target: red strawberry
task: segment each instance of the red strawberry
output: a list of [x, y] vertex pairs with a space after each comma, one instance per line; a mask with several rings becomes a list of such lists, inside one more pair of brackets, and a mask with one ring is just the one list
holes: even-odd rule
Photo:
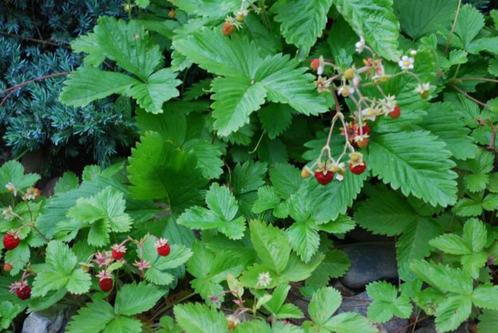
[[400, 107], [397, 105], [396, 105], [393, 110], [393, 111], [389, 113], [390, 117], [393, 119], [399, 118], [400, 116]]
[[[362, 127], [362, 129], [363, 135], [368, 134], [371, 132], [370, 128], [366, 122]], [[357, 135], [361, 135], [359, 126], [358, 125], [357, 134]]]
[[15, 232], [9, 232], [5, 234], [3, 238], [3, 244], [6, 249], [9, 250], [15, 249], [19, 244], [20, 242], [20, 240], [17, 233]]
[[3, 269], [6, 273], [7, 272], [11, 271], [13, 267], [12, 264], [6, 262], [5, 264], [4, 262]]
[[315, 58], [311, 60], [310, 66], [312, 70], [317, 71], [320, 65], [320, 60], [319, 58]]
[[16, 290], [16, 294], [19, 299], [24, 300], [29, 299], [31, 295], [31, 289], [29, 285], [25, 284]]
[[113, 259], [116, 260], [121, 260], [124, 256], [126, 252], [126, 248], [124, 245], [120, 244], [116, 244], [112, 246], [112, 252], [111, 254]]
[[325, 185], [329, 184], [333, 179], [334, 177], [334, 173], [329, 171], [325, 173], [326, 172], [320, 171], [316, 171], [315, 173], [315, 177], [320, 184]]
[[366, 169], [366, 164], [364, 163], [353, 166], [352, 164], [349, 164], [350, 171], [355, 174], [358, 175], [363, 173]]
[[99, 279], [99, 286], [102, 291], [106, 292], [110, 291], [113, 287], [113, 281], [111, 277], [104, 277]]
[[167, 256], [169, 255], [171, 250], [170, 245], [169, 245], [167, 240], [162, 238], [159, 238], [155, 243], [156, 250], [159, 256]]
[[224, 23], [222, 27], [222, 31], [225, 36], [229, 36], [230, 35], [235, 31], [235, 27], [233, 23], [229, 22], [224, 22]]

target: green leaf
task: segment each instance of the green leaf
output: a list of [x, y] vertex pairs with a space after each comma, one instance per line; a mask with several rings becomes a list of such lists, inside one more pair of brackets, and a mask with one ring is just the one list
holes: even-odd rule
[[313, 271], [311, 275], [306, 281], [306, 285], [305, 290], [307, 294], [310, 289], [314, 290], [328, 285], [328, 281], [332, 278], [336, 278], [342, 276], [346, 273], [350, 266], [349, 257], [343, 251], [334, 249], [335, 250], [331, 250], [325, 251], [325, 257], [318, 267]]
[[[288, 105], [282, 104], [271, 103], [263, 107], [258, 113], [262, 126], [265, 131], [270, 139], [274, 139], [284, 132], [290, 125], [292, 121], [292, 114], [293, 110]], [[276, 118], [279, 121], [275, 121]]]
[[281, 200], [275, 191], [274, 187], [268, 186], [263, 186], [258, 189], [258, 197], [254, 204], [252, 208], [252, 212], [258, 214], [263, 212], [267, 210], [274, 209], [280, 204]]
[[67, 192], [74, 189], [78, 187], [79, 183], [79, 179], [78, 178], [74, 173], [70, 172], [65, 172], [62, 176], [62, 177], [58, 179], [56, 185], [55, 183], [54, 192], [55, 194]]
[[262, 262], [278, 273], [281, 273], [286, 267], [289, 260], [290, 248], [287, 238], [284, 232], [276, 227], [254, 220], [249, 223], [251, 241], [256, 252]]
[[412, 311], [412, 307], [408, 297], [398, 297], [398, 292], [392, 284], [386, 282], [378, 281], [367, 285], [366, 289], [369, 296], [373, 299], [372, 303], [368, 306], [368, 318], [377, 322], [383, 323], [395, 316], [401, 318], [409, 318]]
[[12, 183], [18, 191], [23, 190], [33, 185], [40, 179], [39, 175], [31, 173], [27, 174], [24, 174], [24, 167], [18, 161], [12, 160], [4, 163], [0, 168], [0, 193], [7, 193], [6, 185], [9, 183]]
[[340, 333], [362, 332], [367, 333], [375, 333], [379, 330], [364, 317], [356, 313], [349, 312], [345, 312], [335, 316], [328, 320], [323, 327], [333, 332]]
[[136, 284], [127, 284], [121, 287], [116, 297], [115, 306], [115, 312], [119, 315], [132, 316], [146, 311], [152, 308], [165, 293], [165, 292], [153, 285], [142, 283]]
[[227, 78], [217, 78], [213, 80], [212, 89], [214, 93], [213, 98], [214, 102], [212, 106], [214, 110], [213, 115], [215, 119], [214, 127], [221, 136], [226, 136], [236, 131], [244, 125], [249, 123], [249, 117], [252, 112], [256, 111], [264, 104], [267, 93], [263, 85], [259, 82], [253, 83], [248, 79], [241, 77], [229, 77]]
[[498, 311], [494, 311], [484, 310], [482, 314], [479, 317], [478, 331], [481, 333], [494, 333], [494, 332], [498, 326]]
[[438, 137], [447, 144], [447, 147], [455, 158], [460, 159], [466, 159], [473, 158], [477, 152], [477, 148], [469, 134], [470, 131], [466, 128], [462, 118], [456, 117], [453, 109], [453, 105], [449, 103], [438, 103], [432, 105], [428, 111], [428, 115], [424, 119], [420, 126]]
[[150, 0], [135, 0], [135, 2], [137, 5], [139, 7], [144, 9], [149, 6], [150, 2]]
[[462, 6], [456, 23], [455, 32], [460, 38], [462, 42], [464, 47], [467, 48], [472, 40], [477, 36], [480, 31], [484, 26], [484, 16], [473, 6], [469, 4]]
[[175, 1], [173, 2], [177, 7], [186, 12], [193, 15], [205, 17], [210, 18], [223, 18], [229, 14], [236, 11], [240, 8], [240, 1], [236, 0], [226, 0], [222, 2], [214, 0], [182, 0], [180, 1]]
[[321, 326], [325, 324], [328, 319], [332, 316], [339, 307], [342, 301], [342, 297], [340, 293], [335, 289], [331, 287], [327, 287], [325, 288], [320, 288], [314, 293], [308, 306], [308, 311], [311, 318], [314, 322]]
[[113, 308], [106, 302], [102, 300], [96, 300], [91, 303], [89, 303], [84, 307], [80, 308], [77, 314], [72, 317], [67, 327], [66, 326], [67, 333], [86, 333], [90, 331], [93, 332], [101, 332], [114, 317]]
[[459, 295], [457, 296], [450, 296], [443, 299], [441, 303], [437, 307], [435, 316], [437, 317], [435, 321], [437, 330], [441, 332], [446, 332], [451, 331], [456, 329], [470, 316], [472, 308], [472, 302], [469, 296]]
[[178, 323], [186, 333], [219, 333], [228, 332], [227, 323], [224, 315], [205, 305], [195, 303], [193, 304], [184, 304], [176, 305], [173, 310]]
[[393, 10], [393, 0], [335, 0], [334, 3], [339, 12], [359, 36], [363, 36], [370, 47], [381, 56], [392, 61], [398, 61], [400, 57], [400, 52], [398, 51], [399, 23], [397, 18]]
[[419, 0], [415, 1], [409, 0], [396, 0], [394, 3], [396, 11], [400, 20], [402, 30], [415, 39], [417, 39], [424, 35], [434, 32], [449, 30], [450, 27], [455, 16], [458, 0]]
[[127, 317], [123, 317], [117, 316], [105, 327], [104, 332], [109, 333], [142, 333], [142, 324], [140, 320], [132, 318]]
[[[473, 291], [472, 278], [461, 270], [440, 264], [430, 263], [424, 260], [416, 260], [411, 263], [410, 267], [415, 274], [422, 280], [430, 285], [435, 287], [442, 291], [468, 295]], [[449, 276], [453, 277], [450, 279], [446, 278]]]
[[478, 252], [484, 249], [486, 245], [487, 241], [487, 230], [485, 224], [481, 221], [477, 219], [471, 219], [464, 223], [463, 233], [463, 237], [466, 241], [470, 245], [473, 252]]
[[206, 202], [209, 209], [197, 206], [187, 209], [177, 220], [178, 224], [183, 225], [189, 228], [194, 229], [206, 230], [211, 229], [217, 229], [231, 239], [242, 239], [245, 228], [245, 217], [240, 217], [236, 218], [238, 211], [238, 205], [236, 199], [227, 187], [214, 183], [210, 188], [206, 195]]
[[293, 223], [286, 231], [289, 243], [292, 248], [299, 256], [304, 262], [309, 262], [318, 249], [320, 241], [319, 235], [317, 231], [309, 223], [303, 222]]
[[359, 204], [354, 216], [354, 220], [365, 229], [375, 234], [391, 236], [399, 235], [411, 225], [417, 222], [418, 217], [416, 213], [405, 198], [394, 191], [389, 190], [384, 187], [377, 187], [372, 193], [367, 200]]
[[213, 86], [215, 104], [213, 104], [215, 121], [215, 127], [221, 136], [227, 136], [249, 122], [249, 115], [260, 108], [266, 98], [272, 102], [288, 104], [297, 111], [308, 115], [321, 113], [327, 110], [326, 97], [317, 95], [314, 83], [314, 76], [310, 74], [305, 74], [306, 68], [300, 67], [298, 62], [285, 55], [279, 54], [262, 58], [258, 52], [258, 48], [245, 37], [226, 38], [217, 32], [206, 29], [201, 29], [186, 37], [174, 40], [173, 44], [176, 49], [202, 68], [210, 72], [225, 77], [214, 79]]
[[472, 253], [472, 251], [469, 247], [468, 243], [461, 237], [457, 235], [453, 234], [445, 234], [431, 240], [429, 244], [439, 250], [449, 254], [458, 255], [463, 255]]
[[373, 137], [369, 146], [368, 162], [373, 174], [377, 176], [386, 183], [390, 183], [391, 187], [395, 189], [399, 188], [404, 195], [413, 195], [434, 206], [438, 205], [445, 206], [452, 204], [456, 201], [456, 173], [450, 169], [456, 165], [450, 159], [450, 154], [445, 145], [429, 133], [424, 131], [390, 133]]
[[209, 142], [205, 140], [197, 139], [193, 139], [186, 142], [183, 146], [186, 150], [193, 152], [197, 159], [198, 167], [201, 171], [204, 178], [210, 179], [214, 179], [219, 177], [223, 173], [223, 169], [224, 163], [222, 159], [223, 152], [220, 146]]
[[164, 141], [158, 133], [150, 132], [141, 137], [141, 142], [133, 149], [132, 154], [129, 160], [128, 172], [129, 179], [132, 185], [130, 189], [131, 194], [134, 198], [143, 200], [162, 199], [168, 199], [172, 209], [180, 211], [184, 208], [199, 202], [202, 198], [200, 190], [207, 182], [202, 176], [200, 170], [196, 167], [197, 163], [194, 155], [176, 147], [172, 143]]
[[137, 101], [138, 105], [148, 112], [155, 114], [163, 112], [162, 107], [163, 103], [175, 97], [179, 96], [179, 92], [176, 87], [181, 84], [181, 81], [176, 79], [176, 74], [169, 69], [161, 69], [148, 77], [146, 81], [147, 82], [134, 84], [124, 93]]
[[75, 107], [84, 106], [96, 100], [104, 98], [114, 94], [124, 94], [135, 84], [140, 82], [127, 75], [117, 72], [103, 71], [96, 68], [83, 66], [69, 75], [61, 94], [60, 99], [64, 104]]
[[76, 268], [78, 263], [77, 258], [71, 250], [69, 246], [60, 241], [52, 241], [47, 245], [46, 252], [46, 263], [38, 266], [38, 273], [35, 278], [33, 284], [33, 289], [32, 293], [33, 297], [44, 297], [50, 290], [66, 289], [75, 294], [81, 294], [89, 290], [91, 285], [91, 278], [89, 274], [84, 272], [79, 268]]
[[458, 216], [468, 217], [471, 216], [477, 216], [481, 214], [483, 210], [482, 206], [482, 202], [477, 198], [461, 198], [456, 204], [453, 208], [454, 213]]
[[280, 0], [273, 5], [271, 11], [276, 13], [274, 20], [280, 23], [280, 29], [288, 44], [293, 44], [302, 49], [303, 53], [307, 54], [316, 41], [322, 34], [327, 22], [327, 15], [333, 1], [329, 0], [321, 1], [323, 0], [300, 0], [292, 2], [284, 0]]
[[478, 287], [473, 291], [472, 298], [472, 302], [478, 307], [490, 310], [498, 310], [498, 286], [491, 286], [483, 285]]

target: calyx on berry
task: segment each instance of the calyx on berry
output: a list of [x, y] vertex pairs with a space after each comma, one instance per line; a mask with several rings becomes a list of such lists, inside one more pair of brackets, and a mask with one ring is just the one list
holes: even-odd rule
[[113, 282], [112, 275], [109, 273], [105, 271], [100, 271], [97, 276], [99, 279], [99, 287], [103, 292], [107, 292], [113, 289]]
[[124, 244], [116, 244], [112, 246], [112, 258], [115, 260], [121, 260], [124, 256], [127, 250]]
[[6, 233], [3, 238], [3, 244], [5, 249], [10, 250], [15, 249], [19, 244], [20, 243], [20, 239], [18, 233], [15, 231], [11, 231], [7, 233]]
[[333, 162], [329, 161], [325, 163], [320, 162], [315, 170], [314, 175], [316, 179], [320, 184], [325, 185], [329, 184], [334, 178], [334, 173], [332, 170], [332, 163]]
[[159, 256], [168, 256], [170, 253], [171, 249], [169, 244], [168, 243], [167, 239], [159, 238], [155, 243], [156, 250]]
[[351, 172], [358, 175], [364, 172], [366, 168], [366, 164], [363, 160], [363, 155], [359, 152], [351, 152], [349, 156], [349, 168]]

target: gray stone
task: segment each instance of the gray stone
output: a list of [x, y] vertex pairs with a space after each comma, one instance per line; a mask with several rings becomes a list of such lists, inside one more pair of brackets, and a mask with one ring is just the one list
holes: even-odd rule
[[24, 321], [22, 329], [22, 333], [63, 333], [66, 322], [64, 313], [62, 311], [52, 316], [36, 312], [30, 313]]
[[[354, 312], [366, 316], [368, 307], [372, 300], [365, 291], [361, 293], [350, 297], [344, 297], [341, 305], [336, 313], [350, 312]], [[408, 332], [409, 326], [409, 321], [406, 319], [397, 318], [393, 318], [385, 323], [377, 325], [381, 333], [404, 333]]]
[[398, 280], [398, 275], [394, 242], [370, 242], [368, 243], [356, 243], [343, 246], [342, 248], [348, 256], [351, 262], [351, 266], [346, 275], [340, 280], [345, 286], [354, 289], [360, 289], [370, 282], [378, 280]]

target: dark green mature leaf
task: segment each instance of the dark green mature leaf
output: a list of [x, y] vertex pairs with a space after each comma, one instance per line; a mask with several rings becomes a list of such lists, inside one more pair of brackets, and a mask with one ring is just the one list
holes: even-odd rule
[[393, 0], [335, 0], [334, 3], [337, 9], [359, 36], [363, 36], [368, 44], [380, 55], [389, 60], [394, 61], [398, 61], [400, 57], [400, 53], [398, 49], [399, 27], [399, 22], [393, 10]]
[[394, 5], [400, 21], [402, 30], [412, 37], [417, 39], [426, 34], [438, 31], [448, 31], [454, 18], [457, 7], [458, 0], [419, 0], [415, 1], [409, 0], [395, 0]]
[[202, 304], [194, 303], [192, 304], [184, 304], [176, 305], [173, 310], [179, 325], [184, 329], [186, 333], [221, 333], [228, 332], [228, 326], [224, 315], [214, 309]]
[[79, 309], [76, 315], [72, 317], [66, 329], [68, 333], [86, 333], [90, 331], [93, 332], [101, 332], [106, 326], [115, 316], [113, 309], [105, 300], [96, 300]]
[[373, 174], [381, 179], [386, 183], [390, 183], [392, 188], [401, 190], [404, 195], [412, 195], [432, 205], [448, 206], [456, 201], [456, 173], [451, 170], [455, 165], [450, 158], [450, 152], [446, 149], [446, 145], [428, 132], [421, 131], [414, 132], [392, 133], [372, 137], [369, 147], [368, 164]]
[[181, 210], [181, 208], [186, 207], [199, 202], [202, 198], [200, 190], [206, 184], [206, 180], [202, 176], [200, 170], [196, 167], [197, 163], [196, 159], [194, 155], [178, 148], [170, 142], [165, 142], [158, 133], [152, 132], [148, 132], [141, 138], [141, 142], [133, 149], [128, 168], [129, 178], [132, 185], [130, 189], [131, 195], [136, 198], [142, 200], [159, 199], [168, 199], [171, 206], [174, 210]]
[[148, 284], [142, 282], [138, 284], [127, 284], [121, 287], [116, 297], [115, 306], [115, 313], [119, 315], [132, 316], [148, 310], [154, 306], [157, 302], [165, 293], [156, 286]]
[[293, 44], [302, 49], [305, 54], [308, 53], [311, 48], [315, 43], [318, 37], [320, 37], [327, 23], [327, 15], [333, 1], [331, 0], [301, 0], [295, 1], [279, 0], [273, 6], [271, 11], [276, 13], [274, 19], [281, 23], [280, 27], [282, 34], [288, 43]]
[[250, 234], [252, 243], [257, 254], [261, 261], [278, 273], [283, 272], [287, 265], [289, 260], [290, 248], [287, 238], [283, 231], [273, 226], [267, 225], [258, 221], [251, 221], [249, 225], [250, 227]]

